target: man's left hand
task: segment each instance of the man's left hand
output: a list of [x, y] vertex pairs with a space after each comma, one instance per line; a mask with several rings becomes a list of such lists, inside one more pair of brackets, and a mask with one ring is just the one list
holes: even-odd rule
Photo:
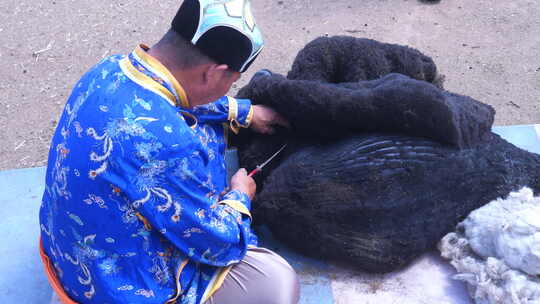
[[290, 126], [289, 122], [275, 111], [271, 108], [266, 106], [260, 105], [253, 105], [253, 116], [250, 127], [256, 132], [263, 134], [273, 134], [275, 131], [274, 126], [278, 125], [289, 128]]

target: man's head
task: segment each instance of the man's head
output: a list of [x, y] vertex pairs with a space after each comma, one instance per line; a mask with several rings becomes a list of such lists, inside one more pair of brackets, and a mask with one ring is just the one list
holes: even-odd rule
[[211, 102], [226, 94], [232, 85], [251, 64], [259, 54], [263, 46], [262, 36], [251, 13], [249, 0], [232, 0], [226, 1], [204, 0], [184, 0], [171, 25], [171, 29], [150, 52], [167, 66], [178, 79], [184, 88], [192, 106]]
[[249, 0], [228, 0], [224, 1], [208, 0], [184, 0], [171, 25], [172, 30], [194, 45], [205, 54], [220, 63], [228, 65], [230, 69], [243, 73], [251, 64], [259, 54], [263, 47], [262, 35], [253, 17]]
[[150, 49], [150, 54], [155, 57], [166, 66], [182, 85], [192, 106], [209, 103], [216, 100], [227, 93], [234, 82], [240, 78], [240, 73], [232, 70], [225, 64], [221, 64], [204, 54], [196, 47], [186, 40], [173, 30], [169, 30], [157, 44]]

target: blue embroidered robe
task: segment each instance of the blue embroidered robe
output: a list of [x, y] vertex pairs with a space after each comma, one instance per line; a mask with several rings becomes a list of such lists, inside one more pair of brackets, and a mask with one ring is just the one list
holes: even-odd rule
[[54, 271], [66, 294], [77, 303], [200, 303], [219, 285], [230, 266], [242, 259], [249, 245], [256, 245], [257, 241], [251, 230], [250, 201], [246, 194], [236, 191], [225, 192], [227, 186], [224, 153], [226, 147], [223, 123], [247, 127], [253, 111], [249, 101], [224, 97], [213, 103], [191, 109], [182, 88], [166, 68], [146, 53], [143, 45], [129, 55], [109, 57], [90, 70], [76, 85], [66, 105], [52, 141], [48, 162], [45, 191], [40, 212], [42, 248], [54, 266]]

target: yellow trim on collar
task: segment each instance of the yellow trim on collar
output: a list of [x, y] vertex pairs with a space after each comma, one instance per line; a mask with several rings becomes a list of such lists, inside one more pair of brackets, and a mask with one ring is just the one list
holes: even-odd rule
[[190, 105], [185, 91], [178, 81], [166, 67], [160, 62], [155, 58], [148, 54], [147, 51], [149, 47], [141, 43], [134, 51], [135, 53], [140, 59], [145, 61], [150, 67], [158, 72], [163, 74], [172, 85], [176, 93], [180, 100], [180, 106], [186, 109], [190, 108]]
[[222, 200], [224, 201], [220, 201], [219, 204], [224, 204], [243, 214], [248, 216], [251, 220], [252, 219], [251, 214], [247, 207], [242, 203], [236, 200]]
[[176, 106], [175, 97], [169, 90], [145, 74], [141, 72], [135, 68], [127, 57], [118, 62], [124, 74], [133, 81], [147, 89], [152, 91], [166, 99], [171, 105]]

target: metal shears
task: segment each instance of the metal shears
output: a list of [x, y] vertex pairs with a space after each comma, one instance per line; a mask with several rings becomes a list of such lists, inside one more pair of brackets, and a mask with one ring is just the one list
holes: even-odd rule
[[268, 159], [263, 163], [259, 165], [247, 175], [250, 177], [252, 177], [259, 172], [269, 163], [281, 152], [286, 148], [287, 144], [284, 144], [281, 148]]

